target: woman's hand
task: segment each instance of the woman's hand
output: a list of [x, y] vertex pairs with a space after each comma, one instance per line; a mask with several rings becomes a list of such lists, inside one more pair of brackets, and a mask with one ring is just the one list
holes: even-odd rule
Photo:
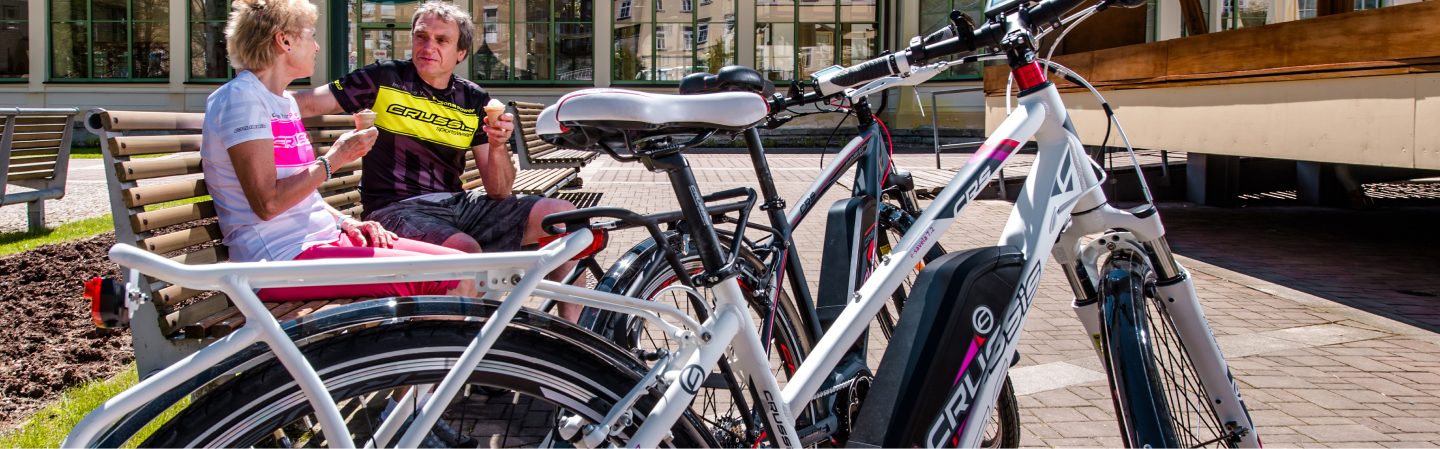
[[490, 145], [503, 145], [510, 138], [515, 126], [513, 120], [513, 115], [509, 113], [502, 113], [494, 123], [483, 124], [483, 130], [487, 133]]
[[347, 132], [341, 135], [332, 146], [326, 156], [330, 161], [332, 170], [338, 170], [343, 166], [361, 158], [371, 150], [378, 136], [378, 128], [371, 127], [366, 129]]
[[361, 221], [347, 217], [340, 223], [341, 230], [362, 246], [381, 248], [391, 248], [399, 236], [385, 229], [378, 222], [370, 221]]

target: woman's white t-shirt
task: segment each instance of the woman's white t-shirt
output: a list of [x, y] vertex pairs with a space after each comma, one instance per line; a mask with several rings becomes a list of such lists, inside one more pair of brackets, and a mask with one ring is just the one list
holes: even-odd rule
[[227, 149], [250, 140], [273, 139], [277, 180], [302, 172], [316, 162], [313, 149], [301, 120], [298, 106], [288, 92], [282, 97], [271, 93], [250, 71], [243, 71], [208, 97], [200, 152], [205, 180], [217, 210], [225, 245], [229, 248], [230, 260], [236, 262], [292, 260], [309, 246], [335, 241], [340, 235], [334, 215], [325, 209], [323, 199], [314, 191], [298, 204], [268, 221], [261, 220], [250, 207], [238, 179]]

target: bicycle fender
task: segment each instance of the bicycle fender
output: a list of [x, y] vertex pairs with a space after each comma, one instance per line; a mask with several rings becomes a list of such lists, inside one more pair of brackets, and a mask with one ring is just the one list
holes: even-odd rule
[[[945, 255], [926, 266], [918, 276], [898, 322], [857, 420], [865, 425], [857, 427], [849, 442], [850, 447], [929, 447], [952, 444], [954, 435], [943, 436], [938, 445], [927, 435], [931, 426], [947, 407], [957, 390], [968, 386], [958, 378], [977, 356], [977, 348], [996, 333], [1018, 285], [1024, 264], [1024, 256], [1017, 248], [1007, 246], [972, 249]], [[970, 410], [974, 394], [965, 394], [962, 410]], [[963, 422], [963, 414], [956, 419]]]

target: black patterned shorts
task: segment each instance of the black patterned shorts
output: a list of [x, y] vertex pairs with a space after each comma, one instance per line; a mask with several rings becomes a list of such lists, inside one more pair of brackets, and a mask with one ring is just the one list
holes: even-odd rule
[[387, 229], [402, 237], [439, 245], [457, 233], [469, 234], [485, 252], [499, 252], [516, 251], [520, 249], [531, 209], [542, 198], [538, 196], [514, 195], [501, 200], [492, 199], [482, 192], [466, 191], [439, 202], [416, 200], [395, 202], [377, 211], [369, 213], [367, 219], [378, 222]]

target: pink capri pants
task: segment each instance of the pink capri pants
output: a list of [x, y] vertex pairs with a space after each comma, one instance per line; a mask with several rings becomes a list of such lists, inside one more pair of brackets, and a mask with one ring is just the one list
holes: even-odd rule
[[[258, 298], [266, 302], [303, 301], [351, 298], [374, 298], [425, 295], [442, 295], [458, 286], [460, 280], [445, 281], [410, 282], [402, 283], [293, 287], [260, 289]], [[466, 254], [460, 251], [428, 243], [402, 238], [396, 239], [391, 249], [360, 246], [347, 235], [342, 235], [338, 240], [310, 247], [298, 255], [294, 260], [306, 260], [352, 258], [401, 257], [425, 255], [445, 255]]]

